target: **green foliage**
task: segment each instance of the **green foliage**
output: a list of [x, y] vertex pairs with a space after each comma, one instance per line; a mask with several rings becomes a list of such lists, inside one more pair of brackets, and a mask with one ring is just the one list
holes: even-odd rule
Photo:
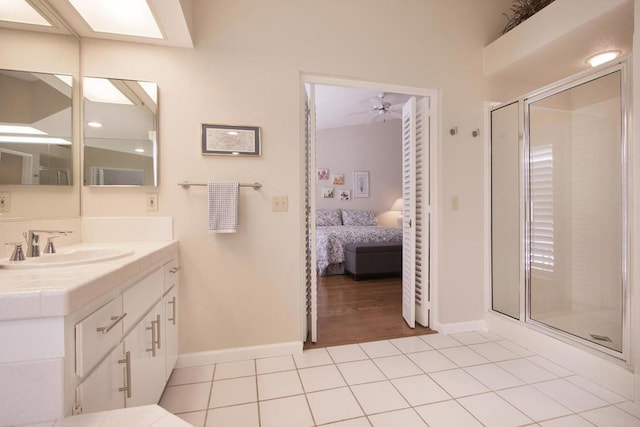
[[503, 35], [539, 11], [553, 2], [555, 0], [514, 0], [510, 10], [511, 10], [512, 15], [503, 14], [509, 19], [503, 31]]

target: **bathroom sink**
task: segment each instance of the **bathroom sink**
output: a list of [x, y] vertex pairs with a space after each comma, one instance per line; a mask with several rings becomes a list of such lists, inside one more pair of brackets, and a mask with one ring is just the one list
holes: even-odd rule
[[88, 264], [113, 260], [128, 256], [133, 254], [133, 250], [110, 247], [93, 247], [89, 248], [82, 248], [66, 250], [61, 250], [57, 253], [53, 254], [44, 254], [39, 257], [32, 258], [28, 258], [23, 261], [12, 261], [4, 260], [0, 261], [0, 269], [29, 269], [55, 267], [59, 267]]

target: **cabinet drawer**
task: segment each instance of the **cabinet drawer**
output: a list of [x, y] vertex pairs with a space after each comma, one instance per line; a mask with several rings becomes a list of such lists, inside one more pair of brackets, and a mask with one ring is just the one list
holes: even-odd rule
[[75, 325], [76, 374], [82, 377], [88, 372], [119, 342], [123, 335], [122, 323], [126, 315], [123, 311], [122, 298], [123, 297], [119, 296], [114, 299]]
[[180, 268], [177, 257], [176, 257], [164, 266], [165, 276], [165, 281], [164, 292], [167, 292], [179, 282], [179, 272]]
[[164, 292], [164, 272], [163, 268], [159, 268], [123, 293], [123, 301], [124, 311], [128, 313], [124, 320], [124, 331], [126, 332], [137, 323], [137, 322], [162, 296]]

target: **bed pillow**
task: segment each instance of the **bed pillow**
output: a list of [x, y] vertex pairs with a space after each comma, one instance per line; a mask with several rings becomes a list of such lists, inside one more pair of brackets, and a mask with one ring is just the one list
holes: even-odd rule
[[342, 222], [341, 213], [339, 209], [321, 209], [316, 211], [316, 226], [341, 226]]
[[376, 226], [377, 222], [374, 211], [366, 210], [342, 210], [342, 221], [345, 226]]

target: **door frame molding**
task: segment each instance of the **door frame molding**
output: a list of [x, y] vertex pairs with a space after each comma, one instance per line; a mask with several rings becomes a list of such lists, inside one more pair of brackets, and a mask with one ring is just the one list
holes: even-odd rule
[[[300, 142], [305, 143], [304, 126], [305, 114], [304, 93], [306, 84], [340, 86], [389, 92], [402, 93], [419, 97], [429, 97], [430, 101], [429, 167], [430, 197], [430, 211], [431, 215], [429, 243], [430, 249], [429, 257], [430, 267], [429, 290], [431, 307], [430, 312], [430, 328], [437, 331], [441, 330], [441, 325], [439, 321], [438, 298], [439, 271], [438, 264], [441, 245], [440, 237], [441, 221], [441, 205], [440, 200], [441, 188], [442, 140], [440, 131], [442, 114], [441, 105], [441, 90], [377, 82], [320, 74], [301, 72], [298, 86], [300, 91], [299, 119], [300, 129]], [[303, 343], [306, 339], [307, 333], [306, 321], [305, 257], [301, 257], [300, 280], [300, 336]], [[300, 152], [300, 199], [304, 204], [305, 196], [305, 182], [307, 178], [304, 167], [305, 157], [305, 152], [303, 148]], [[300, 233], [299, 248], [304, 252], [306, 241], [304, 233]], [[305, 222], [303, 205], [299, 219], [302, 231]], [[315, 211], [316, 200], [311, 198], [311, 208]]]

